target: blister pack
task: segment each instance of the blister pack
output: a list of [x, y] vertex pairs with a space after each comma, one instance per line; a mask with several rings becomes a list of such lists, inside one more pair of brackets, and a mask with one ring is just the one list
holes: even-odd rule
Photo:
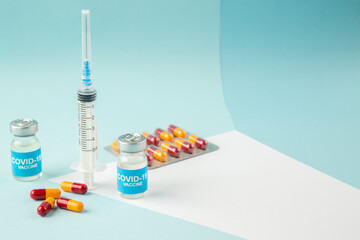
[[[145, 151], [148, 161], [148, 168], [149, 170], [157, 168], [178, 162], [214, 151], [219, 150], [218, 146], [205, 140], [174, 125], [169, 125], [166, 131], [159, 128], [152, 133], [145, 132], [141, 133], [146, 139], [147, 147]], [[117, 156], [120, 154], [117, 139], [110, 145], [105, 147], [106, 150]]]

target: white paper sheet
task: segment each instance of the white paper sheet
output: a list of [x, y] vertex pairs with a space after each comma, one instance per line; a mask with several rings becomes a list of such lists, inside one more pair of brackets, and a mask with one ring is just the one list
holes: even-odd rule
[[[109, 163], [106, 172], [96, 174], [96, 181], [101, 187], [93, 192], [97, 194], [179, 218], [239, 236], [251, 239], [360, 239], [360, 191], [327, 175], [309, 167], [236, 131], [233, 131], [208, 138], [215, 144], [219, 146], [220, 150], [161, 168], [149, 171], [149, 189], [146, 197], [136, 200], [125, 200], [120, 198], [116, 191], [116, 163]], [[73, 173], [50, 180], [59, 183], [65, 180], [76, 181], [81, 181], [80, 173]]]

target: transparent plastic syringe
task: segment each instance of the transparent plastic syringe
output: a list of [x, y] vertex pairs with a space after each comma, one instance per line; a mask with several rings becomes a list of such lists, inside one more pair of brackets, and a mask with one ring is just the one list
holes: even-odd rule
[[97, 187], [94, 181], [94, 172], [103, 171], [106, 165], [98, 163], [97, 134], [97, 127], [95, 107], [96, 94], [96, 90], [94, 89], [91, 71], [91, 45], [90, 22], [90, 10], [82, 10], [82, 76], [80, 88], [78, 91], [78, 115], [80, 154], [80, 162], [74, 162], [70, 167], [83, 173], [84, 182], [90, 190]]

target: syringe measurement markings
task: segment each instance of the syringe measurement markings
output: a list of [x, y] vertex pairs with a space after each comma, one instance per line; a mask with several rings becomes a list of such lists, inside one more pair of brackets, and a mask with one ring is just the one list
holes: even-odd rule
[[94, 152], [98, 149], [97, 148], [93, 148], [90, 150], [82, 149], [82, 151], [87, 152]]
[[95, 141], [95, 140], [94, 136], [88, 136], [82, 135], [80, 139], [82, 143], [86, 142], [90, 142], [90, 143]]
[[94, 132], [92, 129], [88, 129], [90, 130], [81, 131], [79, 135], [85, 135], [86, 136], [93, 135], [93, 131]]
[[94, 114], [90, 112], [91, 113], [86, 112], [82, 112], [78, 115], [82, 117], [90, 116], [88, 115], [93, 116]]
[[80, 126], [80, 132], [83, 132], [81, 133], [86, 132], [87, 132], [87, 131], [92, 129], [92, 127], [90, 127], [90, 128], [85, 125], [84, 126]]
[[89, 125], [90, 125], [92, 124], [82, 123], [80, 125], [81, 130], [82, 129], [88, 128], [92, 128], [95, 126], [91, 126], [87, 127]]
[[86, 121], [90, 120], [94, 118], [94, 115], [83, 115], [85, 116], [81, 116], [80, 120], [82, 121]]
[[85, 104], [80, 104], [80, 109], [87, 108], [92, 108], [92, 106], [89, 106]]
[[80, 137], [81, 135], [81, 140], [90, 139], [94, 138], [93, 137], [93, 135], [91, 134], [81, 134]]

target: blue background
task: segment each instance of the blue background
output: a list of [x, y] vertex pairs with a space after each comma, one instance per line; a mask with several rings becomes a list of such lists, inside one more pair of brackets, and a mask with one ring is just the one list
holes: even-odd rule
[[360, 1], [323, 0], [309, 1], [288, 1], [284, 0], [262, 1], [224, 0], [222, 4], [221, 25], [221, 51], [222, 77], [225, 99], [236, 129], [271, 147], [353, 186], [360, 188]]
[[[98, 92], [97, 104], [99, 155], [101, 162], [115, 161], [114, 157], [102, 149], [118, 136], [127, 132], [148, 131], [174, 123], [205, 137], [236, 129], [274, 148], [356, 187], [360, 186], [359, 122], [360, 118], [359, 80], [360, 26], [359, 1], [246, 1], [220, 0], [138, 1], [20, 1], [0, 0], [0, 77], [2, 93], [0, 97], [0, 155], [2, 160], [0, 164], [1, 187], [0, 218], [1, 233], [8, 239], [31, 237], [30, 232], [43, 227], [48, 239], [50, 231], [58, 233], [54, 238], [63, 238], [65, 228], [68, 237], [104, 237], [132, 239], [232, 239], [236, 237], [215, 230], [92, 194], [75, 197], [85, 203], [85, 211], [80, 214], [55, 209], [47, 218], [39, 218], [35, 212], [39, 204], [28, 197], [32, 188], [59, 187], [47, 179], [71, 172], [69, 165], [78, 159], [78, 140], [76, 91], [79, 86], [81, 73], [81, 9], [91, 9], [92, 51], [92, 62], [95, 86]], [[9, 122], [19, 117], [31, 117], [39, 121], [39, 138], [42, 144], [43, 165], [44, 175], [38, 182], [24, 183], [13, 180], [11, 175]], [[68, 228], [72, 224], [78, 228]]]

